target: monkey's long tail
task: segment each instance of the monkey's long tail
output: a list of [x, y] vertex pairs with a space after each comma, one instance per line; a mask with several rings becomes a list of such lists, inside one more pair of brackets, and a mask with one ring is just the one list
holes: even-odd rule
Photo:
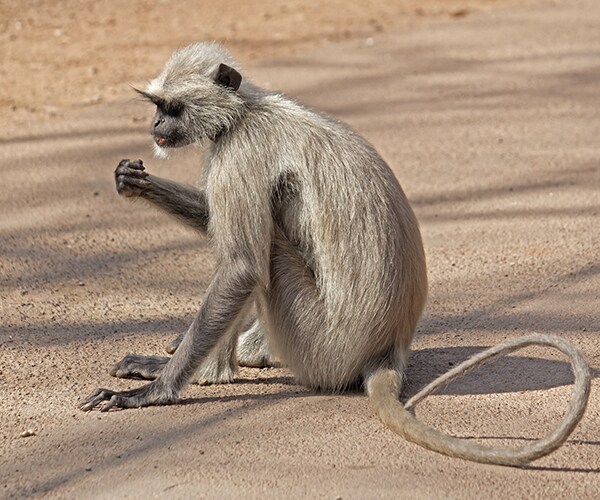
[[[478, 462], [512, 466], [520, 466], [550, 453], [560, 447], [579, 423], [586, 409], [590, 391], [590, 374], [589, 369], [579, 350], [569, 342], [552, 335], [532, 334], [504, 342], [475, 355], [438, 378], [408, 400], [404, 407], [398, 400], [399, 383], [397, 372], [385, 368], [377, 370], [367, 379], [367, 387], [371, 402], [382, 421], [394, 431], [408, 440], [434, 451], [451, 456]], [[471, 369], [481, 366], [511, 352], [531, 345], [551, 346], [566, 354], [570, 360], [575, 379], [573, 391], [567, 413], [553, 432], [538, 440], [522, 447], [492, 447], [476, 444], [471, 441], [444, 434], [427, 426], [418, 420], [409, 410], [441, 386], [461, 376]]]

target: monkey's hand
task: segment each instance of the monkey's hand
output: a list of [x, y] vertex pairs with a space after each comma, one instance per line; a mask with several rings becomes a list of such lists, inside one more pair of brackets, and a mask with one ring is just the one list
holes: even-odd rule
[[80, 404], [79, 408], [84, 411], [89, 411], [97, 407], [100, 411], [105, 412], [113, 408], [136, 408], [155, 405], [165, 405], [177, 403], [179, 400], [178, 396], [171, 391], [165, 389], [157, 380], [148, 384], [132, 390], [117, 392], [101, 388], [97, 389]]
[[122, 159], [115, 171], [115, 179], [117, 192], [121, 195], [127, 197], [138, 197], [151, 185], [147, 179], [148, 173], [144, 171], [144, 168], [142, 160], [131, 161], [128, 159]]

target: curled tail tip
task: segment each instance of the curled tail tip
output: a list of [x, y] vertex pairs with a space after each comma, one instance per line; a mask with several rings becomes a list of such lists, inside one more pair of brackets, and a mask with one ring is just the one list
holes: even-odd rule
[[[383, 423], [396, 433], [408, 440], [430, 450], [454, 457], [482, 463], [510, 466], [523, 466], [558, 449], [573, 431], [583, 416], [589, 398], [591, 383], [591, 375], [588, 366], [579, 350], [572, 344], [559, 337], [535, 334], [505, 342], [476, 355], [477, 362], [473, 363], [470, 358], [451, 371], [460, 371], [454, 378], [463, 374], [468, 370], [507, 353], [532, 344], [545, 345], [559, 349], [569, 357], [575, 377], [575, 385], [567, 412], [557, 427], [548, 435], [530, 444], [517, 448], [484, 446], [465, 439], [444, 434], [422, 423], [399, 402], [398, 398], [401, 382], [401, 376], [398, 371], [388, 368], [380, 368], [370, 373], [366, 378], [366, 389], [372, 405]], [[450, 381], [447, 376], [442, 375], [409, 401], [414, 405], [442, 385]], [[462, 365], [465, 369], [460, 372]]]

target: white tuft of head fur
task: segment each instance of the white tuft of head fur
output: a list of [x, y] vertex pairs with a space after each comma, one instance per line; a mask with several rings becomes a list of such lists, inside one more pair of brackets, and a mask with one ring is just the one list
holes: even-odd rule
[[156, 95], [161, 92], [163, 82], [161, 81], [159, 77], [156, 77], [147, 84], [146, 88], [146, 92], [153, 95]]
[[[200, 42], [189, 45], [178, 50], [170, 56], [159, 75], [148, 83], [145, 91], [151, 94], [169, 98], [175, 98], [190, 91], [194, 92], [198, 86], [199, 80], [206, 79], [213, 80], [222, 62], [240, 71], [239, 65], [224, 47], [215, 42]], [[170, 84], [174, 81], [178, 82], [175, 87]]]

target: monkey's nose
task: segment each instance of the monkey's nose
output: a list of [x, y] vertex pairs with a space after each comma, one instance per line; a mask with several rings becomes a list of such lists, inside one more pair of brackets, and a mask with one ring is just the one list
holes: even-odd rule
[[155, 140], [156, 143], [160, 146], [164, 145], [166, 141], [167, 140], [163, 137], [157, 137]]

